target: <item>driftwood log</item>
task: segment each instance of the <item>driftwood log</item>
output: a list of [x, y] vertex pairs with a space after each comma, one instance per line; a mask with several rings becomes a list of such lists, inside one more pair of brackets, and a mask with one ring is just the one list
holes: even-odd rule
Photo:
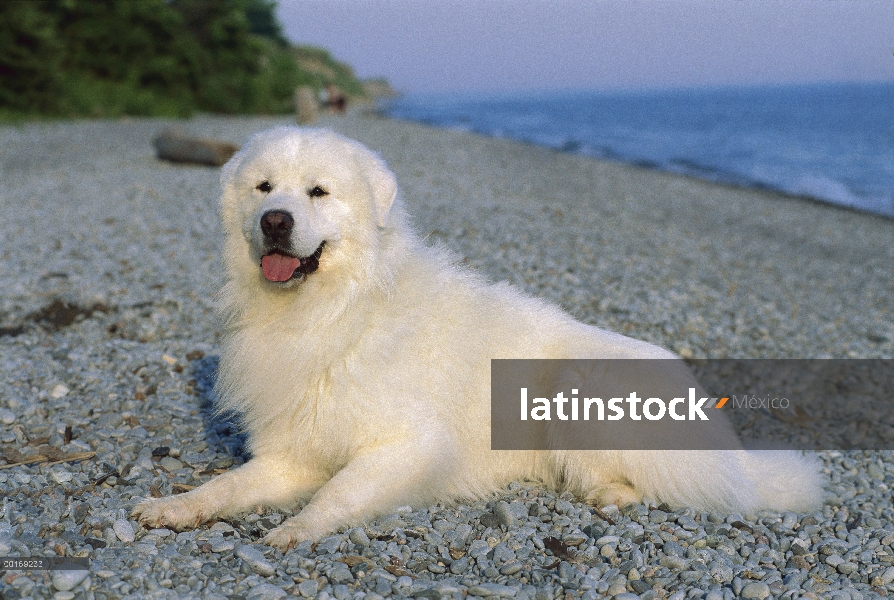
[[182, 163], [187, 163], [214, 166], [222, 166], [240, 149], [237, 145], [224, 141], [192, 137], [181, 130], [173, 129], [165, 129], [152, 141], [159, 159]]

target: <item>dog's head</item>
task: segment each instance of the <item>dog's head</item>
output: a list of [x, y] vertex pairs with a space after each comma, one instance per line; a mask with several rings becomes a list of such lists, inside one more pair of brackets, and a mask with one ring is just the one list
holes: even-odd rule
[[381, 229], [386, 227], [396, 192], [395, 178], [379, 157], [358, 143], [327, 130], [281, 127], [256, 134], [224, 167], [221, 176], [222, 193], [221, 210], [227, 242], [227, 269], [252, 270], [261, 284], [282, 288], [292, 288], [313, 277], [351, 263], [354, 272], [366, 262], [373, 260]]

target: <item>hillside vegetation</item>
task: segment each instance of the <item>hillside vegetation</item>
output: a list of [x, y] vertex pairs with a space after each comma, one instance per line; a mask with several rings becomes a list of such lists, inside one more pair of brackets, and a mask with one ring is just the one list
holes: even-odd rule
[[283, 35], [272, 0], [49, 0], [0, 2], [0, 117], [6, 119], [38, 116], [113, 116], [124, 115], [187, 116], [196, 111], [223, 113], [279, 113], [291, 111], [294, 89], [305, 84], [318, 90], [331, 82], [351, 97], [363, 96], [363, 88], [349, 67], [337, 61], [324, 49], [290, 45]]

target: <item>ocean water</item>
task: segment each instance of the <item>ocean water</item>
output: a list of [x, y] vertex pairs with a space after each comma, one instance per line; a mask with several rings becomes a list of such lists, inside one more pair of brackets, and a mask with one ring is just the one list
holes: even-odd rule
[[877, 84], [848, 84], [610, 93], [567, 92], [491, 95], [409, 95], [390, 102], [384, 109], [389, 116], [533, 143], [565, 151], [630, 163], [734, 185], [773, 190], [894, 217], [894, 83]]

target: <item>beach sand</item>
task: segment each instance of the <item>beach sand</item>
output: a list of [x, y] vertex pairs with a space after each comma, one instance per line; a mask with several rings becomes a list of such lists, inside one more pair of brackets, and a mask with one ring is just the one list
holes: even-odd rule
[[[863, 597], [894, 592], [894, 511], [887, 486], [894, 485], [894, 465], [889, 452], [823, 453], [830, 484], [829, 503], [815, 515], [701, 515], [683, 511], [652, 522], [648, 506], [616, 515], [617, 527], [601, 523], [578, 548], [605, 559], [606, 570], [580, 559], [569, 567], [546, 569], [553, 557], [543, 555], [542, 538], [579, 532], [595, 519], [583, 506], [523, 483], [500, 497], [508, 502], [539, 503], [563, 514], [554, 520], [499, 525], [484, 518], [497, 507], [487, 502], [401, 513], [358, 532], [328, 538], [327, 547], [302, 547], [285, 556], [264, 547], [272, 575], [245, 550], [284, 515], [253, 516], [190, 533], [146, 532], [127, 517], [140, 496], [204, 482], [210, 472], [242, 461], [234, 428], [210, 420], [208, 405], [220, 331], [212, 308], [221, 273], [216, 169], [159, 163], [150, 141], [168, 122], [135, 120], [30, 124], [0, 128], [0, 372], [0, 448], [9, 464], [37, 454], [96, 452], [84, 462], [0, 468], [0, 555], [84, 553], [93, 561], [89, 578], [71, 586], [82, 598], [249, 593], [274, 598], [281, 592], [356, 598], [394, 594], [445, 597], [500, 595], [544, 599], [631, 592], [646, 596], [731, 597], [753, 584], [749, 594], [822, 594], [856, 585]], [[360, 114], [320, 122], [379, 151], [397, 175], [400, 191], [419, 232], [492, 280], [504, 280], [560, 304], [576, 318], [698, 358], [891, 358], [894, 354], [894, 220], [762, 191], [739, 189], [507, 141]], [[473, 562], [466, 571], [452, 572], [445, 535], [463, 525], [472, 529], [453, 549], [473, 556], [476, 539], [508, 543], [524, 569], [507, 575]], [[201, 117], [179, 124], [191, 133], [241, 143], [254, 131], [291, 122], [287, 119]], [[71, 583], [18, 573], [0, 579], [3, 597], [47, 596]], [[366, 552], [377, 576], [334, 575], [338, 557]], [[707, 528], [724, 533], [732, 551], [688, 544]], [[415, 544], [433, 557], [429, 562], [399, 551]], [[611, 551], [601, 554], [600, 536], [619, 535]], [[171, 449], [161, 464], [151, 450], [164, 446]], [[792, 554], [792, 542], [801, 534], [806, 549]], [[729, 522], [745, 526], [732, 535]], [[403, 529], [421, 528], [408, 539]]]

